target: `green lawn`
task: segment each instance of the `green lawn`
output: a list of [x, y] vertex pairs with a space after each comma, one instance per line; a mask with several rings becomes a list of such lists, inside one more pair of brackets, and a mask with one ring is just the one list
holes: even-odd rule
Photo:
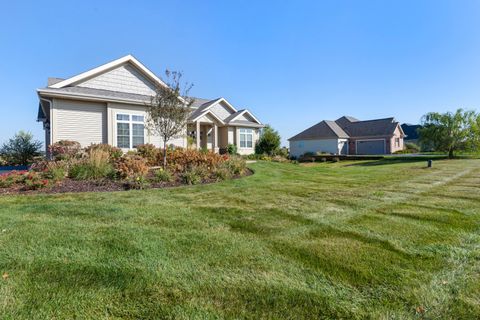
[[27, 196], [0, 196], [0, 274], [9, 273], [5, 280], [0, 277], [0, 318], [5, 319], [81, 319], [244, 318], [311, 318], [438, 319], [480, 319], [480, 160], [435, 161], [433, 169], [425, 169], [426, 162], [379, 161], [301, 165], [259, 162], [250, 166], [257, 172], [251, 177], [216, 184], [162, 190]]

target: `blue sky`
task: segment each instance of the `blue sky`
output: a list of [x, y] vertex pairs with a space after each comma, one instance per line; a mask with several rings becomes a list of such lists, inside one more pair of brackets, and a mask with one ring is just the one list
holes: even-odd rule
[[69, 77], [130, 53], [160, 76], [166, 68], [184, 71], [185, 78], [194, 84], [192, 95], [207, 98], [225, 97], [238, 108], [249, 108], [263, 121], [278, 129], [285, 144], [287, 138], [323, 119], [335, 119], [345, 114], [364, 119], [393, 116], [402, 122], [416, 123], [425, 112], [453, 110], [460, 107], [478, 110], [480, 103], [480, 1], [291, 1], [69, 1], [10, 1], [2, 3], [0, 13], [0, 143], [21, 129], [33, 132], [38, 139], [44, 138], [41, 125], [35, 121], [38, 102], [35, 89], [46, 85], [47, 76]]

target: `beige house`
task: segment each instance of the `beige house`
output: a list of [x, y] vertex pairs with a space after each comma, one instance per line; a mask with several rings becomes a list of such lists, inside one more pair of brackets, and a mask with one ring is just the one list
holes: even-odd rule
[[391, 154], [404, 148], [404, 139], [405, 135], [399, 123], [393, 118], [389, 118], [369, 120], [362, 121], [350, 116], [344, 116], [334, 121], [324, 120], [309, 128], [289, 139], [290, 149], [290, 155], [294, 157], [298, 157], [308, 152], [316, 153], [321, 152], [333, 154], [352, 155], [364, 155]]
[[[129, 55], [67, 79], [49, 78], [47, 87], [36, 89], [39, 97], [38, 121], [42, 121], [45, 132], [45, 145], [47, 146], [60, 140], [76, 140], [84, 147], [94, 143], [108, 143], [126, 151], [134, 149], [141, 144], [150, 143], [160, 147], [163, 143], [161, 138], [152, 134], [145, 126], [147, 105], [158, 86], [165, 86], [164, 82], [132, 56]], [[195, 98], [188, 124], [183, 134], [168, 142], [170, 145], [187, 148], [187, 136], [191, 136], [194, 141], [193, 148], [204, 148], [220, 153], [230, 144], [236, 145], [239, 154], [250, 154], [254, 152], [255, 144], [259, 136], [259, 131], [264, 125], [247, 109], [238, 110], [224, 98], [220, 98], [212, 100]]]

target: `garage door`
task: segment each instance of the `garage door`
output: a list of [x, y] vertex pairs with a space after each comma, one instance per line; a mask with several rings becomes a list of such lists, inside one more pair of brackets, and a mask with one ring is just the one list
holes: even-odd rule
[[385, 152], [385, 140], [365, 140], [361, 141], [357, 141], [357, 154], [361, 155], [365, 155], [384, 154]]

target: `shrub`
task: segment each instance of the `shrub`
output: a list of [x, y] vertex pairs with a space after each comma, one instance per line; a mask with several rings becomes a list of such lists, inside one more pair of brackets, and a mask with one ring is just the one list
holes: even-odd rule
[[50, 153], [55, 160], [67, 160], [80, 157], [82, 151], [80, 143], [76, 141], [65, 140], [61, 140], [51, 145], [47, 148], [49, 148]]
[[110, 159], [109, 154], [105, 151], [98, 149], [91, 149], [87, 155], [87, 156], [72, 164], [69, 174], [73, 179], [82, 180], [89, 180], [93, 179], [110, 178], [114, 176], [114, 172]]
[[246, 163], [244, 159], [240, 157], [231, 157], [225, 161], [223, 165], [223, 167], [227, 168], [231, 175], [239, 175], [244, 173], [246, 169]]
[[[58, 182], [64, 180], [68, 173], [68, 162], [64, 161], [45, 161], [44, 167], [41, 173], [44, 178], [47, 179], [51, 180], [54, 182]], [[37, 171], [37, 167], [33, 170]]]
[[287, 158], [289, 157], [289, 153], [288, 149], [289, 148], [283, 147], [279, 149], [274, 153], [278, 156], [282, 156], [281, 157]]
[[2, 157], [0, 154], [0, 166], [4, 166], [7, 165], [7, 160], [3, 158]]
[[255, 146], [255, 153], [259, 154], [263, 154], [274, 155], [277, 150], [279, 149], [280, 145], [280, 141], [281, 139], [279, 133], [270, 126], [268, 125], [263, 128], [262, 133], [258, 141]]
[[198, 184], [208, 177], [208, 169], [201, 165], [195, 165], [186, 169], [181, 175], [182, 180], [185, 184], [192, 185]]
[[148, 172], [147, 160], [142, 157], [138, 155], [126, 155], [119, 159], [115, 164], [115, 168], [119, 177], [125, 179], [129, 179], [139, 177], [145, 177]]
[[95, 151], [99, 150], [108, 153], [110, 161], [113, 162], [117, 160], [122, 157], [123, 153], [123, 151], [119, 148], [112, 146], [108, 144], [92, 144], [84, 150], [88, 155], [91, 151]]
[[314, 152], [306, 152], [301, 156], [304, 157], [313, 157], [317, 154]]
[[49, 186], [49, 180], [44, 178], [38, 173], [34, 171], [31, 171], [24, 175], [24, 182], [23, 180], [24, 185], [23, 189], [26, 190], [37, 190]]
[[228, 155], [220, 155], [215, 153], [209, 152], [203, 152], [195, 150], [175, 149], [167, 154], [167, 166], [171, 173], [181, 173], [185, 171], [185, 170], [194, 166], [198, 166], [203, 165], [209, 170], [213, 170], [215, 168], [227, 159], [228, 159]]
[[421, 147], [418, 145], [414, 143], [410, 142], [406, 142], [405, 145], [405, 150], [409, 152], [407, 153], [417, 153], [421, 151]]
[[278, 155], [274, 156], [271, 159], [272, 162], [278, 162], [282, 163], [289, 162], [289, 160], [285, 157]]
[[42, 142], [34, 139], [32, 134], [24, 131], [20, 131], [16, 134], [7, 142], [0, 148], [0, 153], [2, 157], [8, 164], [15, 165], [27, 165], [33, 163], [34, 159], [42, 153], [40, 151], [42, 146]]
[[135, 176], [127, 178], [125, 184], [124, 184], [127, 189], [139, 189], [139, 190], [147, 188], [150, 184], [146, 178], [142, 175], [137, 175], [139, 176]]
[[338, 157], [333, 157], [332, 160], [332, 162], [340, 162], [340, 158]]
[[213, 173], [213, 176], [217, 181], [222, 180], [226, 180], [231, 178], [232, 176], [232, 172], [231, 172], [229, 167], [224, 164], [218, 168], [215, 169]]
[[233, 144], [228, 144], [227, 148], [226, 150], [228, 154], [232, 155], [236, 155], [237, 153], [237, 146]]
[[146, 160], [149, 165], [153, 166], [158, 164], [161, 163], [162, 154], [160, 149], [155, 147], [153, 144], [145, 144], [137, 146], [137, 153]]
[[163, 170], [162, 168], [157, 170], [154, 173], [154, 177], [155, 181], [162, 182], [170, 182], [173, 180], [173, 176], [172, 175], [168, 170]]

